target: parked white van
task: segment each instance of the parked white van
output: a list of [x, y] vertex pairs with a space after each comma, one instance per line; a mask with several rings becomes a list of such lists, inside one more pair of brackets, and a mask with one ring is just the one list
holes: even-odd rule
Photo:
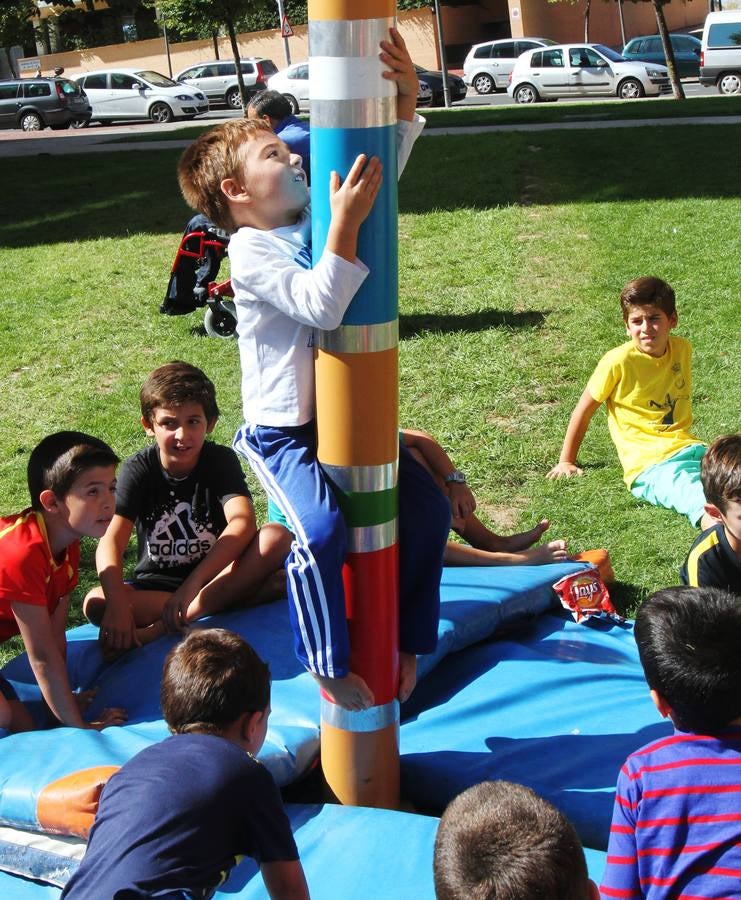
[[706, 86], [717, 85], [719, 93], [733, 95], [741, 94], [741, 10], [730, 10], [723, 12], [712, 12], [706, 16], [702, 37], [700, 72], [700, 83]]

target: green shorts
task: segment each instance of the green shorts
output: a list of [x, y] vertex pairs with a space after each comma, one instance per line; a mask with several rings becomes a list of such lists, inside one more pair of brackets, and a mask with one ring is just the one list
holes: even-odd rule
[[640, 473], [633, 482], [630, 489], [633, 495], [652, 504], [675, 510], [688, 518], [691, 523], [696, 526], [704, 514], [705, 497], [700, 477], [701, 461], [707, 449], [705, 444], [697, 443], [687, 447], [665, 460], [649, 467]]

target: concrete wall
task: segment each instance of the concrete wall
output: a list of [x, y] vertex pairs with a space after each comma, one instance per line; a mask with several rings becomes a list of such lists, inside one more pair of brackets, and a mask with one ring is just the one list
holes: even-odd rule
[[[44, 74], [50, 73], [57, 66], [65, 67], [65, 75], [74, 76], [101, 68], [130, 67], [154, 70], [168, 75], [168, 67], [164, 39], [154, 39], [45, 55], [40, 58]], [[435, 68], [437, 64], [434, 17], [428, 8], [400, 12], [398, 17], [400, 30], [416, 63], [422, 66]], [[280, 69], [286, 65], [284, 43], [278, 30], [238, 34], [239, 54], [244, 57], [256, 56], [272, 59]], [[214, 59], [213, 41], [203, 40], [169, 44], [173, 75], [198, 62]], [[292, 63], [308, 59], [308, 26], [294, 26], [294, 36], [288, 39]], [[229, 59], [232, 55], [228, 37], [219, 38], [219, 57]]]
[[[550, 3], [545, 0], [508, 0], [513, 36], [526, 36], [549, 37], [562, 43], [583, 41], [584, 36], [584, 0], [573, 4], [569, 2]], [[614, 0], [592, 0], [590, 12], [589, 33], [590, 41], [618, 47], [622, 45], [618, 5]], [[703, 24], [708, 8], [707, 0], [675, 0], [663, 7], [669, 31]], [[622, 3], [626, 40], [639, 35], [657, 33], [657, 26], [653, 6], [648, 2], [629, 2]]]

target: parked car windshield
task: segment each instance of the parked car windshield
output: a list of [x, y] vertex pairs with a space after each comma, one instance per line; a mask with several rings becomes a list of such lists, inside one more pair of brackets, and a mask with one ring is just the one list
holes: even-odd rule
[[161, 74], [153, 71], [137, 71], [136, 75], [156, 87], [171, 87], [178, 86], [176, 82]]
[[621, 55], [605, 45], [595, 44], [594, 47], [604, 56], [608, 59], [614, 62], [622, 62], [626, 60]]

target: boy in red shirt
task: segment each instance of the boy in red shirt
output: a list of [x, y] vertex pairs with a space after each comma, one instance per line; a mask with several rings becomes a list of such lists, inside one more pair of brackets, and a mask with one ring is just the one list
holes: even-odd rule
[[[66, 624], [70, 593], [78, 582], [79, 540], [82, 535], [99, 538], [104, 534], [114, 512], [117, 456], [103, 441], [80, 432], [62, 431], [45, 437], [31, 453], [27, 473], [32, 505], [21, 513], [0, 519], [0, 643], [19, 633], [22, 637], [32, 670], [51, 713], [62, 725], [98, 729], [123, 722], [127, 716], [122, 709], [105, 709], [96, 723], [85, 723], [82, 712], [91, 694], [75, 695], [70, 686], [66, 665]], [[15, 731], [30, 730], [35, 727], [29, 712], [18, 699], [11, 685], [0, 676], [0, 727]]]

